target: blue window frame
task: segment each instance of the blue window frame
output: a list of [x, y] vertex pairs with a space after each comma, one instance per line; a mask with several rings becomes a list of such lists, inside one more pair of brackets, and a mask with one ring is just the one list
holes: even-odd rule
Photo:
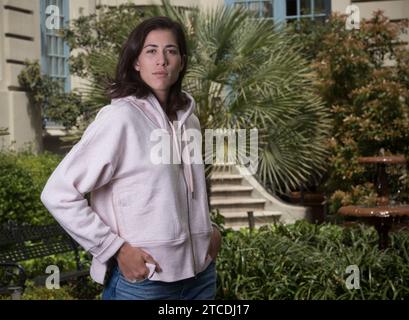
[[296, 20], [299, 21], [303, 19], [320, 20], [324, 20], [330, 13], [330, 0], [284, 0], [286, 6], [284, 14], [284, 17], [287, 22]]
[[[69, 49], [68, 45], [63, 39], [60, 33], [63, 27], [67, 24], [69, 16], [69, 0], [41, 0], [40, 4], [41, 8], [40, 10], [41, 26], [41, 64], [42, 72], [54, 79], [62, 82], [65, 93], [70, 91], [70, 81], [68, 65]], [[46, 22], [50, 15], [50, 14], [46, 12], [46, 8], [51, 5], [57, 6], [59, 9], [59, 18], [60, 29], [47, 28]]]
[[331, 13], [331, 0], [280, 0], [260, 1], [250, 0], [252, 1], [240, 0], [225, 0], [225, 5], [239, 5], [244, 6], [250, 10], [255, 12], [258, 17], [265, 18], [270, 18], [277, 22], [287, 22], [298, 21], [303, 19], [320, 20], [324, 20]]
[[231, 5], [236, 6], [243, 6], [245, 7], [254, 13], [257, 17], [271, 19], [274, 17], [274, 1], [270, 0], [266, 1], [253, 1], [255, 0], [247, 1], [240, 0], [236, 1], [232, 1]]

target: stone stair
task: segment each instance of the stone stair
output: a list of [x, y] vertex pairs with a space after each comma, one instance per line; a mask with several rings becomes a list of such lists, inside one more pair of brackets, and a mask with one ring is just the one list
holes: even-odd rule
[[[254, 224], [256, 228], [260, 226], [277, 222], [290, 223], [304, 217], [306, 212], [307, 208], [286, 204], [279, 199], [267, 193], [259, 183], [250, 175], [235, 165], [225, 165], [223, 166], [214, 166], [213, 172], [211, 177], [210, 202], [211, 210], [219, 209], [220, 214], [224, 216], [225, 220], [225, 227], [237, 230], [243, 227], [249, 227], [249, 221], [248, 212], [253, 212]], [[287, 214], [290, 209], [299, 217], [294, 218], [293, 214]]]

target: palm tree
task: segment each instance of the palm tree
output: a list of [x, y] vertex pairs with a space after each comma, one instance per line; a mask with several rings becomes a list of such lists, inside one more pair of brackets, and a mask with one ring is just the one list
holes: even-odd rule
[[[325, 168], [326, 149], [325, 142], [328, 137], [329, 125], [329, 115], [312, 87], [313, 75], [307, 63], [301, 56], [298, 48], [293, 45], [293, 39], [283, 29], [267, 20], [256, 19], [242, 7], [221, 7], [205, 12], [198, 9], [181, 10], [165, 1], [159, 6], [147, 11], [146, 15], [165, 15], [179, 21], [186, 28], [191, 56], [184, 84], [186, 90], [193, 95], [197, 103], [196, 114], [200, 121], [202, 130], [219, 128], [234, 129], [258, 129], [258, 145], [259, 161], [256, 177], [273, 192], [286, 192], [308, 182], [315, 177], [319, 177]], [[101, 76], [113, 74], [117, 50], [105, 50], [103, 56], [94, 50], [89, 56], [91, 75], [91, 83], [88, 89], [88, 103], [99, 109], [102, 105], [102, 98]], [[129, 24], [129, 30], [123, 30], [126, 34], [134, 26]]]

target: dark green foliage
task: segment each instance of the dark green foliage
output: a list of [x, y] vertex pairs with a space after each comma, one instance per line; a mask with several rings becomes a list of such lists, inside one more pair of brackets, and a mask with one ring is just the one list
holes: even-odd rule
[[[409, 257], [407, 251], [409, 240], [409, 234], [405, 232], [392, 234], [391, 247], [383, 252], [378, 250], [377, 235], [374, 229], [362, 226], [345, 229], [339, 226], [327, 224], [318, 226], [303, 221], [290, 226], [276, 225], [250, 233], [247, 229], [239, 232], [228, 232], [223, 239], [222, 252], [218, 259], [218, 299], [404, 299], [409, 297]], [[351, 275], [345, 271], [348, 265], [357, 265], [360, 270], [360, 289], [346, 289], [346, 278]]]
[[[328, 160], [329, 169], [321, 187], [334, 202], [342, 198], [342, 205], [357, 203], [369, 204], [366, 197], [375, 191], [374, 184], [375, 166], [365, 166], [358, 163], [358, 157], [379, 155], [383, 150], [385, 154], [403, 154], [409, 160], [409, 92], [408, 88], [409, 70], [409, 50], [399, 37], [408, 30], [408, 21], [392, 22], [380, 11], [375, 11], [370, 19], [362, 19], [359, 30], [347, 30], [345, 26], [345, 17], [337, 15], [330, 17], [326, 23], [317, 25], [311, 22], [299, 25], [294, 32], [299, 46], [303, 48], [304, 55], [308, 58], [318, 76], [318, 80], [315, 86], [330, 111], [333, 123], [331, 137], [328, 141], [331, 153]], [[409, 181], [407, 171], [408, 166], [388, 166], [389, 182], [391, 194], [396, 202], [409, 202]], [[354, 188], [361, 190], [362, 197], [355, 202], [351, 200], [358, 194]]]
[[43, 188], [48, 178], [60, 161], [62, 157], [48, 153], [37, 156], [27, 152], [20, 153], [8, 152], [2, 152], [0, 155], [0, 224], [12, 220], [20, 223], [24, 222], [32, 224], [44, 224], [53, 222], [54, 220], [40, 201], [40, 196]]
[[23, 89], [27, 91], [32, 105], [36, 108], [41, 108], [43, 119], [51, 120], [60, 123], [68, 129], [76, 125], [79, 116], [83, 114], [84, 104], [79, 93], [73, 91], [68, 93], [63, 92], [63, 88], [60, 82], [54, 80], [47, 75], [42, 75], [38, 61], [30, 62], [26, 60], [26, 66], [18, 76], [19, 82]]

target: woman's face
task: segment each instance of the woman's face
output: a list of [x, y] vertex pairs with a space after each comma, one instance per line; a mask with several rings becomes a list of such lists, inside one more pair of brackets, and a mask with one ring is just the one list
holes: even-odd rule
[[183, 68], [183, 61], [174, 34], [169, 30], [153, 30], [147, 35], [141, 52], [134, 65], [135, 70], [139, 72], [142, 79], [154, 92], [161, 101], [162, 103], [166, 101], [170, 88], [177, 80], [180, 72]]

